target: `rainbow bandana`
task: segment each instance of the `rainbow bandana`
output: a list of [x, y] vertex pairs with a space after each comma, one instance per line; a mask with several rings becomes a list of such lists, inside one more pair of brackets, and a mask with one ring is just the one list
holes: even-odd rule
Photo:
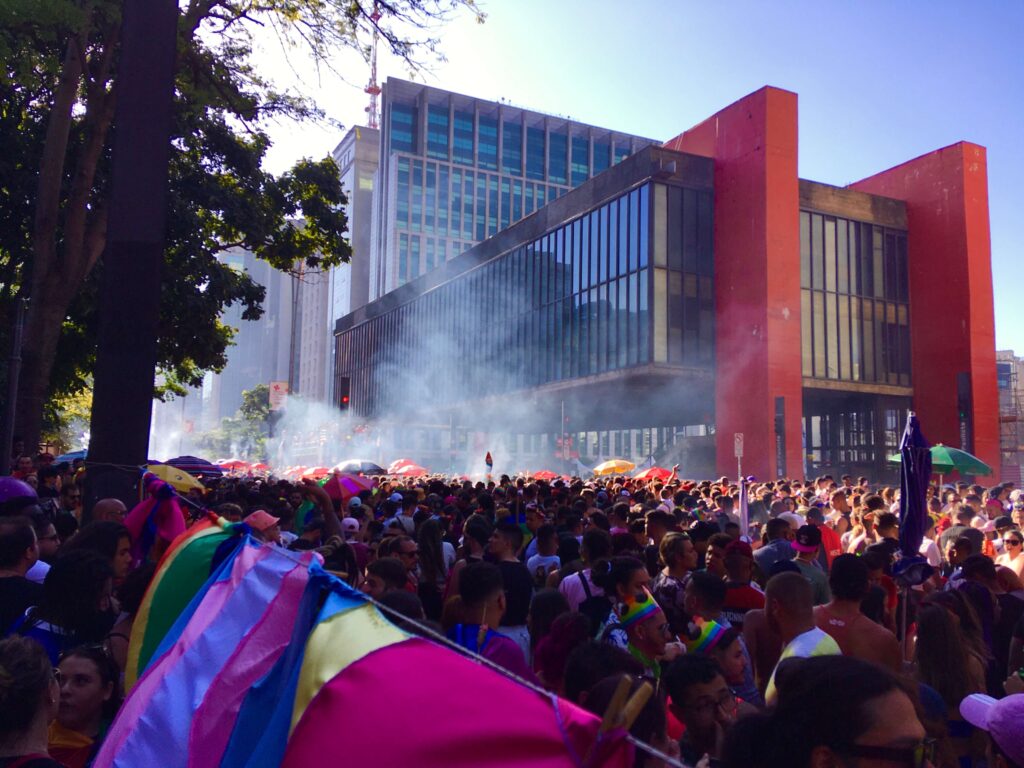
[[619, 622], [623, 628], [627, 628], [657, 613], [662, 613], [662, 610], [649, 591], [645, 587], [643, 591], [621, 603], [617, 607]]
[[693, 625], [699, 632], [694, 631], [686, 642], [687, 652], [705, 654], [711, 652], [720, 640], [726, 629], [715, 621], [705, 621], [698, 618]]

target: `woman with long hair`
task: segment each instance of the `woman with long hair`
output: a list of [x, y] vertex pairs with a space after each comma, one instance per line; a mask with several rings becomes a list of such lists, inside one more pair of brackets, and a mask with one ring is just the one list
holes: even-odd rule
[[419, 553], [419, 573], [418, 592], [427, 618], [433, 621], [439, 621], [442, 613], [444, 588], [451, 568], [454, 564], [454, 549], [450, 543], [444, 541], [442, 525], [438, 519], [430, 518], [422, 523], [418, 531], [417, 542]]
[[59, 556], [64, 556], [73, 551], [85, 549], [93, 551], [109, 560], [115, 580], [119, 584], [128, 574], [132, 563], [131, 540], [128, 530], [123, 524], [113, 521], [95, 521], [84, 526], [65, 543]]
[[977, 731], [964, 721], [959, 711], [959, 704], [968, 694], [985, 692], [985, 671], [984, 666], [965, 641], [957, 615], [939, 604], [926, 601], [919, 610], [917, 620], [917, 641], [915, 647], [916, 676], [919, 681], [933, 689], [940, 695], [947, 709], [947, 726], [952, 750], [961, 768], [970, 768], [973, 758], [984, 755], [984, 740]]
[[48, 753], [48, 725], [56, 715], [61, 692], [58, 680], [45, 649], [32, 639], [15, 636], [0, 640], [0, 766], [21, 765], [27, 768], [62, 768], [61, 764], [51, 759]]
[[650, 582], [650, 577], [645, 564], [639, 559], [628, 556], [619, 556], [597, 561], [591, 570], [591, 579], [612, 602], [612, 609], [598, 633], [599, 638], [625, 649], [629, 643], [625, 633], [618, 625], [619, 606], [635, 599], [637, 595], [643, 592]]
[[461, 557], [451, 568], [445, 593], [446, 600], [450, 597], [459, 593], [459, 577], [462, 570], [469, 564], [483, 561], [484, 557], [493, 528], [492, 523], [483, 515], [474, 513], [467, 518], [463, 530]]

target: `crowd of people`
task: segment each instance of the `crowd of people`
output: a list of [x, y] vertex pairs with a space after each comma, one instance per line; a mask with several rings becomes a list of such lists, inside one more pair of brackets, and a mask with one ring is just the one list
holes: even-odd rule
[[[623, 675], [656, 688], [630, 729], [634, 737], [688, 766], [912, 766], [1024, 768], [1024, 493], [1010, 484], [984, 487], [963, 482], [930, 489], [919, 579], [901, 571], [899, 490], [850, 477], [748, 483], [744, 505], [735, 482], [681, 480], [674, 471], [667, 480], [646, 482], [623, 477], [545, 481], [507, 476], [476, 482], [441, 477], [379, 478], [371, 489], [338, 497], [311, 481], [224, 477], [182, 506], [195, 520], [209, 508], [264, 545], [319, 552], [324, 567], [373, 599], [385, 615], [405, 629], [476, 653], [504, 672], [603, 715]], [[119, 707], [132, 624], [162, 549], [159, 541], [140, 558], [119, 500], [104, 499], [82, 514], [83, 469], [30, 459], [17, 465], [15, 477], [35, 482], [0, 505], [0, 768], [87, 767]], [[638, 749], [636, 766], [657, 766], [664, 758]]]

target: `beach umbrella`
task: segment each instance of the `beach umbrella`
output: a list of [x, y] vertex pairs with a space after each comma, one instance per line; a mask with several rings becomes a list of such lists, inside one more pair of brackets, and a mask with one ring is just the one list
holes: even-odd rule
[[614, 459], [604, 462], [593, 469], [594, 474], [600, 476], [604, 475], [621, 474], [627, 473], [635, 469], [635, 464], [627, 460], [621, 459]]
[[147, 466], [147, 471], [169, 484], [180, 493], [186, 493], [191, 490], [205, 490], [203, 484], [191, 474], [170, 464], [151, 464]]
[[208, 460], [193, 456], [186, 455], [170, 459], [164, 463], [168, 465], [173, 466], [201, 479], [221, 477], [224, 473], [222, 469]]
[[250, 465], [248, 462], [238, 459], [225, 459], [217, 462], [217, 466], [224, 470], [233, 471], [246, 470], [250, 469]]
[[261, 462], [257, 462], [249, 467], [251, 471], [258, 472], [266, 472], [270, 470], [269, 465]]
[[644, 470], [634, 475], [634, 479], [645, 481], [649, 481], [653, 480], [660, 481], [664, 481], [672, 476], [673, 471], [655, 466]]
[[347, 474], [335, 474], [329, 478], [323, 487], [331, 498], [345, 501], [363, 491], [372, 490], [375, 486], [375, 480], [366, 476]]
[[321, 466], [317, 467], [310, 467], [301, 472], [300, 478], [307, 478], [316, 479], [321, 478], [331, 473], [331, 470], [326, 467]]
[[356, 459], [341, 462], [333, 467], [333, 471], [348, 474], [379, 475], [387, 474], [387, 470], [372, 461]]
[[397, 474], [402, 467], [406, 465], [411, 465], [415, 464], [411, 459], [405, 458], [394, 460], [388, 467], [386, 472], [389, 474]]
[[412, 463], [402, 465], [396, 472], [392, 472], [389, 474], [411, 477], [424, 475], [429, 473], [429, 470], [419, 465]]
[[[962, 475], [993, 475], [993, 469], [980, 459], [964, 450], [948, 446], [938, 443], [930, 448], [932, 462], [931, 471], [940, 475], [940, 485], [944, 475], [956, 470]], [[888, 457], [889, 463], [900, 463], [902, 459], [902, 453], [897, 453]]]
[[532, 474], [534, 479], [546, 481], [552, 481], [560, 478], [562, 476], [549, 470], [542, 470]]

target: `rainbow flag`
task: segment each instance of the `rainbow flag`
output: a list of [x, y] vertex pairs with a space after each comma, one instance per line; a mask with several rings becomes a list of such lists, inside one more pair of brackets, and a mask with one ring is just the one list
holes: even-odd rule
[[240, 545], [242, 540], [231, 523], [211, 514], [208, 519], [201, 521], [175, 538], [164, 553], [133, 622], [125, 673], [125, 688], [130, 689], [148, 665], [158, 647], [172, 626], [210, 577], [211, 563], [217, 550], [226, 539], [236, 535]]
[[[313, 553], [295, 553], [256, 543], [247, 536], [199, 589], [160, 642], [109, 731], [93, 765], [131, 767], [156, 764], [164, 768], [296, 768], [314, 765], [443, 768], [497, 767], [566, 768], [588, 765], [624, 768], [633, 764], [633, 749], [618, 731], [598, 737], [599, 718], [555, 697], [544, 696], [447, 647], [399, 629], [360, 594], [321, 568]], [[155, 593], [150, 614], [163, 608]]]

